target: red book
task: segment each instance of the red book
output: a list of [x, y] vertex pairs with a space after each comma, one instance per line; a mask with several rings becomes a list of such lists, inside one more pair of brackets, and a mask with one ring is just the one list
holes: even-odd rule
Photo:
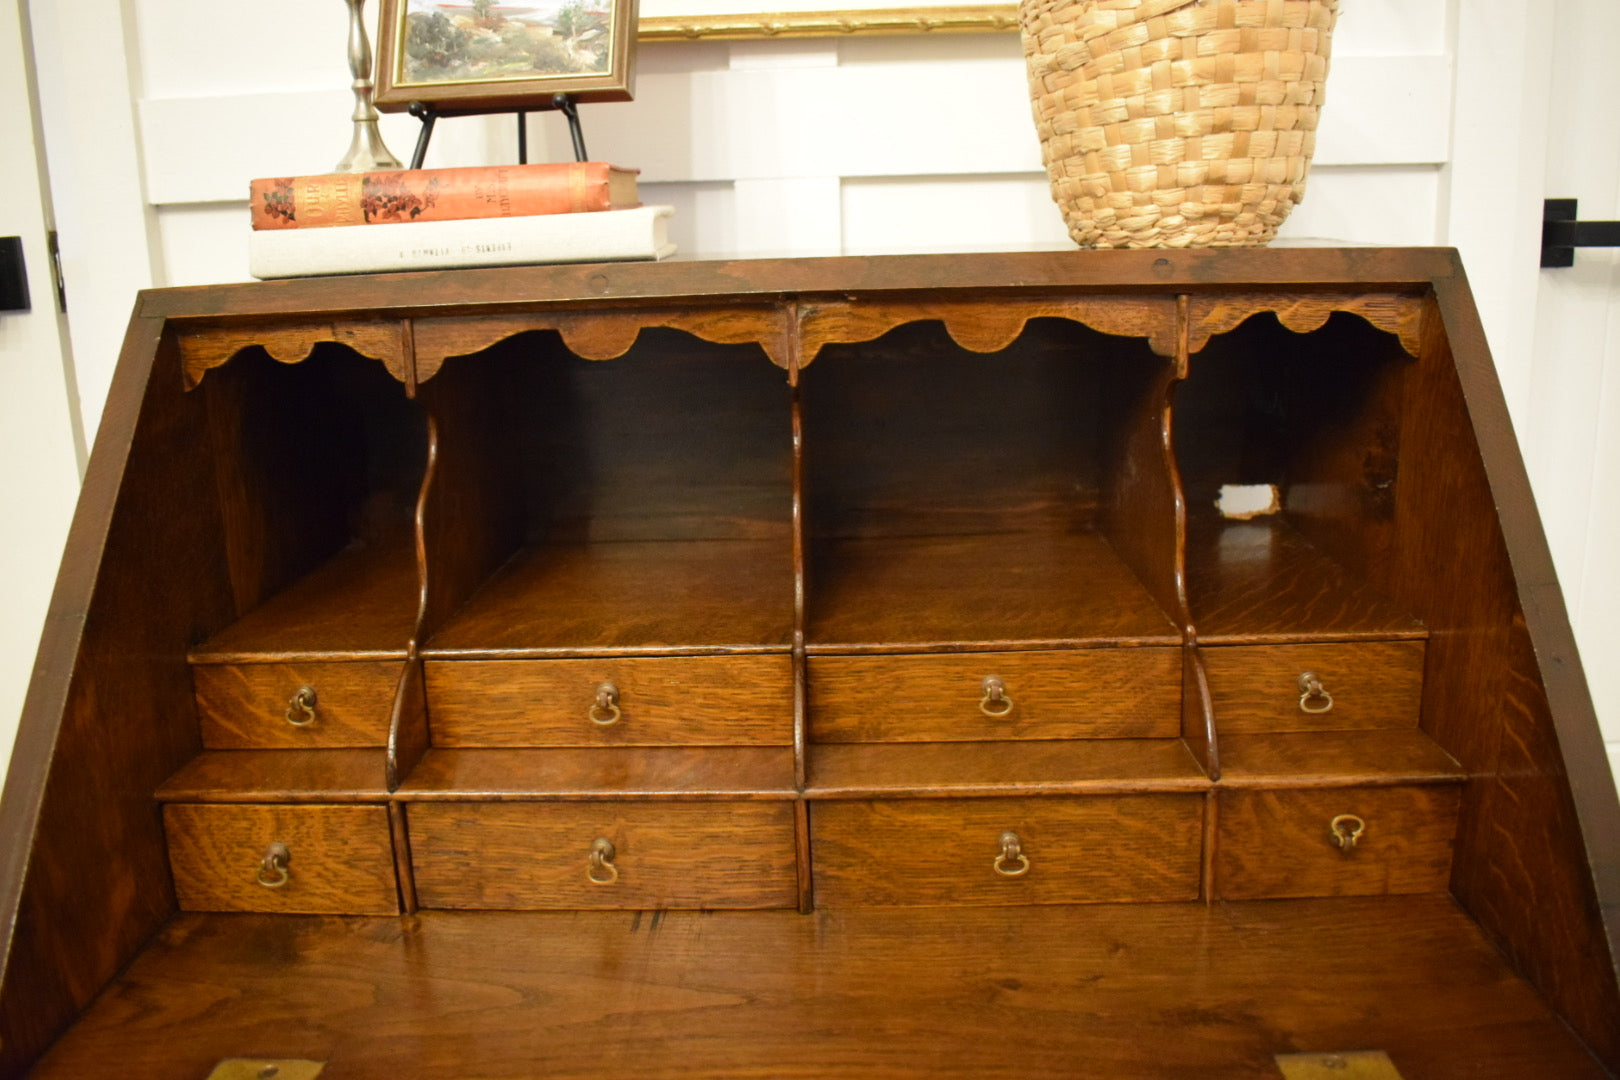
[[603, 161], [346, 173], [259, 179], [251, 181], [252, 228], [256, 230], [305, 228], [522, 216], [632, 208], [640, 205], [636, 187], [639, 170], [619, 168]]

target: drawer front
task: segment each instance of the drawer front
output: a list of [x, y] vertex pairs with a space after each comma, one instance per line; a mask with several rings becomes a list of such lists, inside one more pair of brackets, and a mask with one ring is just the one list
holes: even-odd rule
[[429, 661], [425, 666], [429, 716], [435, 745], [450, 747], [531, 747], [633, 745], [787, 745], [792, 743], [793, 679], [790, 655], [475, 661]]
[[194, 664], [192, 672], [204, 746], [210, 749], [325, 747], [370, 747], [387, 745], [393, 704], [403, 667], [401, 662], [358, 662], [350, 663], [264, 664]]
[[[288, 913], [397, 914], [399, 907], [394, 855], [387, 808], [380, 806], [298, 806], [168, 804], [163, 809], [171, 864], [181, 909], [191, 911], [251, 911]], [[283, 845], [285, 859], [268, 859], [273, 845]]]
[[412, 803], [407, 810], [418, 903], [427, 908], [528, 909], [780, 908], [797, 906], [794, 815], [791, 802], [694, 803], [596, 801], [557, 803]]
[[815, 802], [810, 808], [815, 891], [817, 905], [1017, 905], [1057, 903], [1195, 900], [1200, 893], [1203, 795], [1147, 795], [1066, 798], [913, 799]]
[[814, 656], [807, 660], [810, 738], [820, 742], [934, 741], [1130, 737], [1174, 737], [1180, 735], [1181, 659], [1179, 650], [1153, 647], [1063, 651], [895, 656]]
[[[1456, 785], [1342, 789], [1227, 791], [1220, 793], [1215, 868], [1215, 895], [1227, 899], [1377, 895], [1436, 892], [1447, 890], [1460, 793]], [[1340, 834], [1361, 831], [1348, 850], [1336, 842], [1332, 824], [1337, 820]]]
[[1212, 647], [1201, 649], [1219, 731], [1232, 734], [1417, 727], [1421, 700], [1425, 642], [1415, 641]]

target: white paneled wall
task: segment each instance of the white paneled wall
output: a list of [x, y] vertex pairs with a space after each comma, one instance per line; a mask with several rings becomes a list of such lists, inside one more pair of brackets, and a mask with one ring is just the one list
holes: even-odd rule
[[[1620, 747], [1620, 673], [1589, 662], [1620, 647], [1620, 570], [1607, 551], [1620, 526], [1620, 380], [1603, 369], [1620, 351], [1614, 262], [1554, 280], [1537, 327], [1534, 246], [1542, 194], [1574, 194], [1603, 217], [1620, 209], [1620, 140], [1591, 145], [1576, 134], [1548, 152], [1548, 115], [1560, 95], [1580, 95], [1600, 108], [1620, 98], [1620, 84], [1604, 53], [1619, 33], [1615, 0], [1344, 0], [1309, 196], [1285, 227], [1285, 236], [1389, 244], [1454, 244], [1462, 249], [1520, 430], [1612, 744]], [[1067, 245], [1062, 224], [1046, 193], [1015, 34], [651, 44], [642, 48], [636, 102], [582, 109], [591, 155], [642, 168], [645, 197], [677, 207], [675, 238], [685, 254], [848, 254]], [[349, 142], [345, 7], [336, 0], [284, 0], [273, 6], [193, 0], [31, 0], [51, 175], [68, 275], [86, 426], [93, 431], [133, 292], [142, 286], [244, 280], [249, 178], [328, 170]], [[441, 121], [427, 163], [481, 164], [515, 159], [515, 121], [505, 116]], [[569, 157], [565, 128], [554, 114], [530, 117], [531, 158]], [[1578, 159], [1587, 188], [1543, 192], [1550, 163]], [[408, 157], [416, 123], [395, 114], [382, 127], [395, 154]], [[726, 0], [733, 12], [771, 6]]]
[[[641, 167], [647, 195], [678, 207], [677, 241], [688, 254], [835, 254], [1064, 244], [1063, 226], [1046, 193], [1018, 38], [1013, 33], [648, 45], [641, 50], [636, 102], [582, 109], [591, 156]], [[222, 62], [217, 54], [239, 48], [259, 14], [183, 0], [139, 0], [134, 5], [143, 77], [138, 110], [147, 197], [158, 209], [158, 243], [167, 282], [192, 283], [243, 278], [245, 218], [220, 211], [242, 207], [247, 177], [324, 171], [346, 146], [348, 101], [336, 3], [286, 3], [283, 10], [309, 9], [308, 34], [266, 38], [257, 67]], [[1345, 8], [1310, 196], [1288, 233], [1376, 243], [1434, 243], [1438, 238], [1441, 168], [1448, 156], [1452, 81], [1445, 0], [1363, 0]], [[428, 164], [472, 164], [514, 160], [514, 120], [503, 117], [442, 121], [429, 153]], [[566, 130], [554, 114], [531, 117], [530, 153], [535, 160], [568, 157]], [[398, 115], [385, 118], [384, 132], [396, 154], [408, 155], [416, 123]]]

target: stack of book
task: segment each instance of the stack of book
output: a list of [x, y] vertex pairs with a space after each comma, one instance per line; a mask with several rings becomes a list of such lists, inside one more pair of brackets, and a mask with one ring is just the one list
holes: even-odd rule
[[666, 234], [672, 207], [640, 205], [636, 187], [637, 171], [599, 162], [568, 163], [388, 171], [258, 179], [251, 183], [250, 274], [260, 279], [380, 271], [551, 263], [662, 259], [675, 251]]

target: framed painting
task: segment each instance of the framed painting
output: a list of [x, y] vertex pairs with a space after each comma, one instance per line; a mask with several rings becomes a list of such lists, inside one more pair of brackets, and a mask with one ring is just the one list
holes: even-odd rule
[[383, 111], [401, 111], [417, 100], [433, 105], [440, 114], [544, 106], [554, 94], [565, 93], [582, 102], [630, 100], [633, 96], [634, 53], [638, 15], [638, 0], [381, 0], [375, 103]]

